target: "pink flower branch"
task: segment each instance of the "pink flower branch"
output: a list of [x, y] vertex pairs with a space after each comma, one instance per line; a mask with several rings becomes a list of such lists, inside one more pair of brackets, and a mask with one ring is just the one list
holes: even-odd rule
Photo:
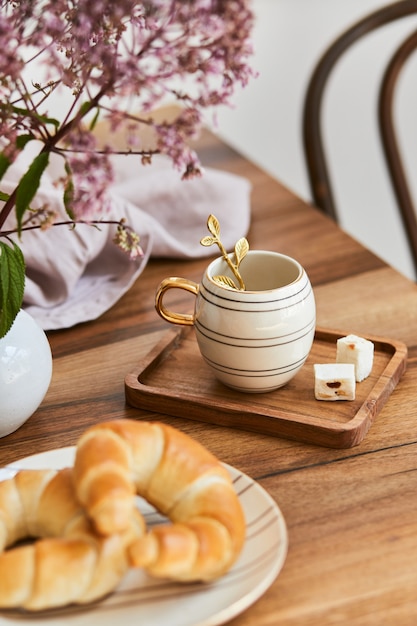
[[[0, 258], [19, 257], [15, 270], [22, 272], [23, 264], [16, 246], [4, 253], [1, 238], [10, 238], [11, 230], [3, 230], [6, 220], [15, 208], [18, 235], [23, 229], [42, 228], [42, 210], [35, 211], [30, 207], [53, 152], [63, 158], [66, 173], [55, 182], [62, 184], [63, 201], [72, 223], [91, 223], [105, 214], [108, 202], [106, 187], [113, 178], [108, 154], [119, 153], [139, 157], [141, 163], [150, 162], [154, 154], [163, 152], [186, 179], [200, 174], [199, 158], [189, 147], [189, 140], [197, 135], [202, 123], [204, 110], [229, 102], [237, 85], [245, 86], [253, 72], [248, 62], [252, 52], [250, 42], [253, 19], [248, 0], [148, 0], [141, 2], [134, 0], [28, 0], [16, 2], [0, 0], [0, 193], [4, 205], [0, 209]], [[151, 150], [133, 148], [121, 152], [108, 146], [99, 150], [92, 130], [99, 115], [108, 119], [113, 135], [123, 121], [140, 127], [145, 125], [154, 129], [156, 148]], [[39, 152], [9, 196], [1, 188], [1, 181], [27, 144], [34, 141], [42, 143]], [[148, 115], [151, 111], [165, 101], [167, 94], [181, 105], [181, 112], [173, 121], [156, 122]], [[132, 256], [138, 248], [138, 241], [121, 221], [118, 225], [117, 244]], [[60, 121], [48, 111], [49, 98], [62, 93], [67, 107]], [[8, 304], [2, 288], [0, 271], [0, 329], [5, 329], [1, 318]], [[129, 111], [131, 102], [135, 110], [142, 109], [143, 117]], [[30, 211], [31, 223], [27, 224], [26, 213]]]

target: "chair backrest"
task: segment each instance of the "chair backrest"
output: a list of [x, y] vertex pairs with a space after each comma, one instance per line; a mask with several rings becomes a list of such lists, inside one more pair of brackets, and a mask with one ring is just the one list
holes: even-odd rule
[[[335, 203], [326, 159], [322, 132], [321, 115], [324, 93], [328, 79], [334, 67], [345, 52], [358, 40], [377, 29], [397, 20], [417, 13], [417, 0], [399, 0], [368, 15], [349, 28], [335, 40], [322, 56], [310, 78], [304, 102], [303, 119], [303, 136], [305, 156], [311, 190], [314, 202], [317, 207], [336, 221], [340, 221]], [[399, 209], [399, 213], [404, 225], [416, 271], [417, 271], [417, 215], [407, 181], [395, 129], [393, 113], [393, 100], [398, 77], [407, 60], [417, 47], [417, 31], [406, 39], [393, 56], [387, 66], [382, 81], [379, 94], [378, 122], [386, 162]]]

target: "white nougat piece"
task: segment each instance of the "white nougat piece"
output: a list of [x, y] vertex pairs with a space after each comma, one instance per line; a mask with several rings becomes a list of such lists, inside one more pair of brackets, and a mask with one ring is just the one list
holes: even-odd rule
[[345, 400], [354, 400], [356, 391], [355, 368], [354, 364], [347, 364], [328, 363], [324, 364], [314, 364], [315, 382], [315, 398], [318, 400], [328, 401]]
[[355, 367], [355, 377], [357, 382], [360, 382], [367, 378], [371, 372], [373, 366], [374, 350], [374, 344], [370, 341], [352, 334], [350, 334], [337, 340], [336, 363], [352, 363]]

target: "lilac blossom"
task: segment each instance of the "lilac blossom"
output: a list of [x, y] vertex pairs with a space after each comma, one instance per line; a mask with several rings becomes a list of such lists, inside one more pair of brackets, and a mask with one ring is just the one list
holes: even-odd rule
[[[111, 134], [128, 125], [129, 153], [143, 164], [150, 163], [155, 152], [169, 157], [184, 179], [202, 174], [198, 157], [188, 145], [203, 124], [203, 111], [229, 104], [237, 86], [244, 87], [253, 74], [249, 61], [252, 51], [250, 39], [254, 18], [247, 0], [39, 0], [0, 0], [0, 179], [30, 141], [40, 142], [40, 152], [14, 191], [8, 195], [0, 191], [0, 238], [9, 235], [1, 228], [15, 207], [18, 233], [25, 228], [26, 218], [33, 197], [18, 192], [23, 184], [28, 188], [32, 182], [35, 193], [52, 154], [62, 159], [64, 175], [55, 182], [62, 186], [64, 203], [71, 221], [92, 221], [108, 215], [107, 187], [112, 178], [109, 155], [116, 152], [111, 145]], [[138, 241], [120, 222], [116, 242], [133, 257], [140, 250]], [[151, 112], [160, 105], [174, 102], [181, 105], [176, 119], [156, 123]], [[98, 151], [94, 136], [94, 126], [98, 119], [107, 121], [111, 130], [108, 145]], [[155, 149], [141, 148], [140, 131], [144, 126], [152, 129], [155, 139]], [[59, 96], [66, 109], [58, 117], [49, 104]], [[49, 224], [43, 208], [39, 215], [39, 227]], [[31, 229], [35, 219], [31, 210]]]
[[[15, 132], [32, 132], [49, 144], [57, 145], [56, 137], [65, 135], [70, 124], [78, 124], [87, 111], [82, 114], [82, 107], [98, 110], [109, 117], [119, 114], [128, 98], [134, 96], [143, 114], [170, 97], [181, 103], [195, 127], [201, 123], [201, 109], [229, 103], [237, 83], [245, 86], [252, 72], [247, 60], [251, 53], [249, 40], [253, 18], [245, 0], [173, 0], [138, 2], [131, 0], [12, 0], [3, 0], [0, 6], [0, 43], [3, 53], [0, 62], [0, 131], [6, 140], [15, 145]], [[171, 123], [172, 130], [166, 145], [167, 131], [166, 126], [156, 127], [159, 151], [168, 153], [178, 168], [191, 171], [190, 165], [196, 159], [185, 146], [185, 142], [193, 133], [184, 132], [184, 120], [182, 116], [178, 121]], [[47, 113], [46, 92], [64, 88], [73, 93], [74, 103], [60, 129], [54, 135], [38, 117]], [[30, 84], [22, 79], [23, 67], [27, 76], [31, 59], [43, 72], [39, 81], [32, 75]], [[11, 109], [12, 105], [26, 109], [26, 116]], [[139, 126], [144, 121], [136, 114], [136, 122]]]
[[[237, 84], [245, 86], [252, 72], [248, 62], [251, 52], [250, 37], [253, 19], [247, 0], [150, 0], [143, 2], [129, 0], [1, 0], [0, 5], [0, 45], [3, 53], [0, 60], [0, 133], [4, 141], [3, 155], [12, 162], [28, 139], [40, 139], [45, 149], [60, 154], [67, 163], [69, 175], [74, 176], [73, 185], [82, 191], [70, 193], [72, 205], [68, 209], [81, 218], [88, 205], [85, 188], [105, 205], [104, 179], [111, 180], [107, 155], [92, 157], [88, 138], [84, 136], [86, 146], [77, 146], [82, 157], [74, 157], [74, 131], [93, 112], [110, 121], [114, 133], [127, 116], [131, 126], [152, 125], [156, 136], [157, 151], [166, 154], [187, 179], [200, 173], [198, 157], [187, 145], [201, 126], [203, 109], [229, 103]], [[181, 103], [182, 111], [176, 120], [156, 125], [147, 117], [140, 117], [168, 100]], [[71, 93], [72, 102], [62, 120], [51, 120], [47, 98], [57, 90]], [[132, 151], [144, 157], [143, 161], [149, 161], [150, 155], [137, 149]], [[83, 168], [88, 185], [83, 185], [79, 174]], [[133, 113], [125, 107], [133, 98], [135, 108]], [[102, 176], [90, 172], [102, 169]]]

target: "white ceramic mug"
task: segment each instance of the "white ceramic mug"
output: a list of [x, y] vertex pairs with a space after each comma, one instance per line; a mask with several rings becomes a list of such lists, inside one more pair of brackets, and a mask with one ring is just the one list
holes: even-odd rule
[[[307, 358], [313, 342], [315, 329], [315, 299], [309, 279], [303, 267], [294, 259], [276, 252], [250, 250], [242, 261], [240, 270], [245, 283], [245, 291], [233, 289], [215, 282], [213, 276], [224, 275], [234, 279], [232, 272], [223, 258], [219, 257], [208, 266], [200, 284], [184, 278], [170, 277], [161, 282], [156, 293], [156, 310], [169, 323], [194, 325], [198, 344], [201, 354], [217, 378], [229, 387], [246, 392], [268, 392], [283, 386], [300, 370]], [[194, 314], [174, 313], [164, 306], [164, 294], [174, 288], [184, 289], [196, 295]]]

